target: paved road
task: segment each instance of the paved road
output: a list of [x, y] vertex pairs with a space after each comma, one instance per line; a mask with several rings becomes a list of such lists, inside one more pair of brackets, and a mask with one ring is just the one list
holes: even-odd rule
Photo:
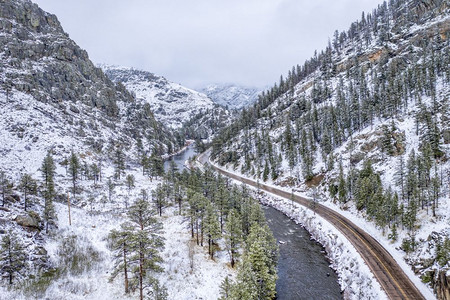
[[[425, 298], [408, 277], [394, 259], [382, 245], [371, 236], [342, 215], [327, 207], [320, 204], [316, 203], [315, 208], [316, 213], [334, 225], [338, 230], [342, 232], [358, 251], [371, 270], [389, 298], [390, 299], [410, 299], [419, 300]], [[257, 182], [248, 178], [244, 178], [217, 167], [209, 162], [209, 150], [200, 155], [198, 159], [202, 164], [208, 163], [218, 172], [226, 176], [252, 186], [258, 187], [262, 190], [272, 193], [290, 200], [291, 199], [304, 206], [310, 208], [311, 206], [311, 201], [295, 194], [292, 196], [289, 192], [263, 184]]]

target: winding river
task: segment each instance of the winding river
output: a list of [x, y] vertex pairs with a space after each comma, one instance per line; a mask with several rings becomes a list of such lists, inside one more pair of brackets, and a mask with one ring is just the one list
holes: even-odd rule
[[171, 157], [167, 160], [164, 163], [164, 169], [167, 171], [169, 169], [171, 160], [172, 161], [174, 161], [177, 167], [180, 172], [184, 169], [186, 168], [185, 163], [185, 161], [197, 154], [195, 150], [195, 143], [193, 143], [187, 147], [184, 151]]
[[[279, 241], [280, 255], [278, 266], [277, 299], [283, 300], [320, 299], [343, 299], [340, 290], [336, 273], [329, 266], [329, 262], [321, 245], [311, 239], [310, 235], [305, 229], [277, 210], [271, 207], [263, 206], [267, 221], [277, 241]], [[174, 161], [181, 172], [185, 167], [185, 161], [196, 154], [194, 145], [190, 145], [185, 151], [170, 158], [165, 164], [165, 169], [169, 169], [170, 160]]]

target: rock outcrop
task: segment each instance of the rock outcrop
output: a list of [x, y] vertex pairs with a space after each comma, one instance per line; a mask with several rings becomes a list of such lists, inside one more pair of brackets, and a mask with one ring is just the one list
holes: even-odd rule
[[17, 224], [21, 225], [21, 226], [30, 228], [35, 229], [40, 229], [40, 219], [38, 214], [31, 212], [25, 215], [21, 215], [17, 216], [15, 220]]
[[1, 53], [0, 69], [2, 90], [9, 91], [13, 89], [31, 94], [36, 99], [46, 102], [80, 101], [93, 107], [97, 107], [104, 111], [111, 116], [118, 115], [117, 101], [133, 101], [133, 97], [125, 90], [119, 90], [104, 74], [100, 69], [95, 67], [89, 59], [87, 52], [79, 47], [63, 30], [56, 16], [45, 12], [30, 1], [24, 0], [0, 1], [0, 47], [5, 50]]

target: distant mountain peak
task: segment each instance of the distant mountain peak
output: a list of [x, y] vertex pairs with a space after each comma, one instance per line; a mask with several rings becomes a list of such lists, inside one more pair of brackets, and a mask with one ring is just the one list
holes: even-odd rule
[[240, 109], [244, 107], [248, 106], [252, 104], [257, 100], [261, 90], [257, 88], [252, 87], [248, 87], [234, 84], [211, 84], [199, 90], [204, 93], [216, 103], [223, 106], [227, 106], [231, 109]]
[[152, 110], [156, 118], [167, 126], [173, 128], [177, 128], [181, 127], [183, 123], [199, 113], [205, 111], [214, 107], [214, 102], [202, 93], [190, 89], [176, 83], [171, 82], [162, 76], [156, 75], [150, 72], [129, 67], [105, 65], [105, 64], [98, 65], [112, 81], [117, 83], [120, 82], [130, 91], [134, 93], [138, 99], [142, 99], [149, 103]]

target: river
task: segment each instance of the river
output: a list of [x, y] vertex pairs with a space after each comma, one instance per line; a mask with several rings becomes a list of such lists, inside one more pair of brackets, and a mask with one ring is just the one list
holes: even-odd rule
[[193, 143], [187, 147], [184, 151], [179, 154], [174, 155], [164, 162], [164, 168], [166, 172], [169, 169], [171, 160], [172, 161], [174, 161], [178, 169], [178, 171], [182, 172], [186, 167], [185, 165], [185, 161], [197, 154], [195, 148], [195, 143]]
[[266, 218], [276, 240], [283, 242], [279, 244], [280, 254], [278, 265], [278, 280], [276, 285], [277, 293], [277, 299], [343, 299], [338, 282], [337, 274], [329, 266], [329, 261], [325, 258], [325, 253], [321, 245], [311, 239], [310, 233], [279, 211], [271, 207], [263, 206]]
[[[329, 262], [321, 245], [316, 242], [311, 240], [310, 234], [302, 227], [274, 208], [263, 206], [266, 218], [276, 240], [283, 242], [279, 244], [280, 252], [280, 256], [278, 264], [277, 299], [283, 300], [322, 299], [343, 299], [340, 290], [336, 273], [329, 266]], [[192, 144], [183, 152], [170, 158], [164, 165], [166, 170], [169, 168], [170, 160], [174, 161], [181, 172], [185, 167], [185, 161], [196, 154], [194, 144]]]

